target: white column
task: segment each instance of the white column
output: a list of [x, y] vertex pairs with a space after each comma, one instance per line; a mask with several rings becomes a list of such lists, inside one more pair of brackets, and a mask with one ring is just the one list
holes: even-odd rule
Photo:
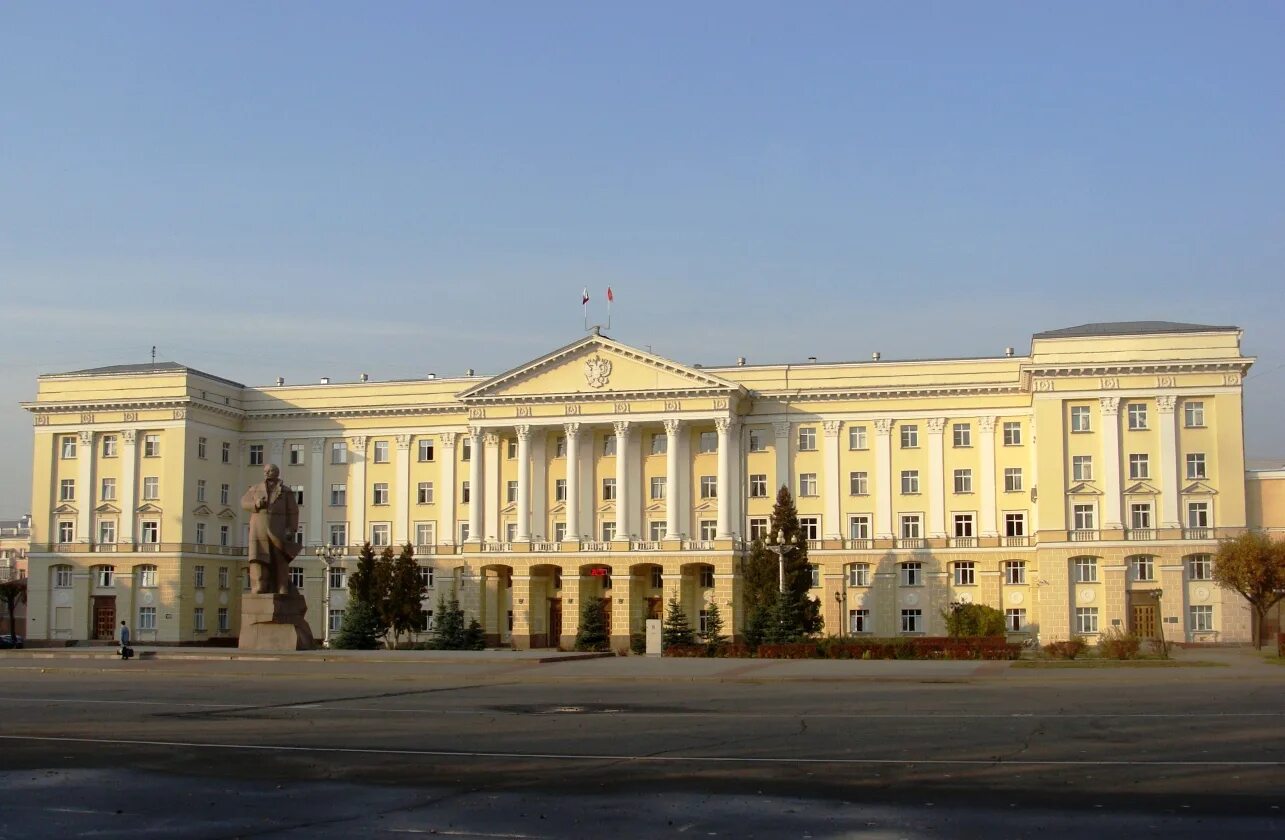
[[409, 542], [409, 526], [410, 498], [413, 491], [410, 484], [410, 459], [409, 454], [412, 438], [411, 434], [397, 434], [395, 440], [397, 449], [395, 465], [395, 478], [396, 486], [394, 492], [395, 503], [394, 507], [393, 546], [402, 546]]
[[[120, 518], [118, 539], [121, 544], [132, 545], [135, 539], [135, 531], [137, 500], [136, 480], [137, 476], [137, 450], [136, 433], [132, 428], [121, 431], [121, 468], [119, 501], [122, 512]], [[244, 488], [234, 488], [237, 493]]]
[[530, 435], [531, 429], [529, 425], [518, 425], [515, 429], [517, 438], [518, 484], [516, 503], [517, 507], [516, 532], [516, 540], [524, 542], [529, 541], [531, 536], [531, 473], [530, 462], [531, 456]]
[[731, 525], [732, 494], [730, 462], [732, 445], [736, 425], [731, 418], [721, 417], [715, 419], [718, 438], [717, 481], [718, 505], [717, 528], [717, 539], [732, 539]]
[[544, 539], [551, 539], [547, 500], [547, 444], [548, 438], [547, 427], [537, 427], [531, 438], [530, 451], [531, 455], [530, 478], [530, 530], [532, 535]]
[[631, 428], [629, 421], [615, 421], [613, 425], [616, 438], [615, 476], [616, 482], [616, 515], [617, 539], [628, 539], [632, 532], [630, 511], [631, 497], [629, 490], [629, 443]]
[[309, 481], [307, 503], [312, 509], [308, 517], [306, 539], [309, 544], [316, 545], [328, 542], [327, 538], [323, 531], [326, 507], [324, 481], [324, 458], [326, 439], [322, 437], [312, 439], [311, 460], [308, 465]]
[[564, 425], [566, 448], [566, 539], [570, 541], [579, 540], [581, 536], [580, 511], [580, 484], [579, 439], [580, 423], [572, 422]]
[[979, 529], [982, 537], [993, 537], [998, 535], [996, 503], [996, 483], [994, 439], [996, 420], [994, 416], [979, 417], [979, 455], [981, 471], [980, 482], [980, 492]]
[[349, 477], [347, 498], [351, 532], [349, 538], [350, 544], [361, 545], [368, 541], [371, 537], [366, 531], [366, 505], [367, 493], [366, 480], [367, 470], [366, 449], [368, 440], [366, 436], [360, 435], [348, 439]]
[[459, 433], [451, 431], [439, 433], [440, 451], [439, 487], [436, 496], [440, 511], [438, 521], [436, 538], [439, 543], [454, 546], [457, 541], [456, 514], [456, 441]]
[[843, 535], [841, 527], [841, 504], [842, 494], [839, 437], [843, 422], [838, 420], [828, 420], [822, 422], [823, 432], [824, 500], [823, 536], [827, 539], [842, 539]]
[[1102, 436], [1102, 453], [1104, 489], [1102, 517], [1102, 528], [1109, 530], [1117, 530], [1123, 528], [1122, 503], [1119, 406], [1120, 401], [1118, 397], [1100, 397]]
[[[78, 432], [78, 471], [76, 497], [78, 511], [76, 531], [76, 541], [84, 543], [96, 542], [96, 535], [92, 530], [93, 521], [92, 514], [95, 502], [95, 479], [94, 464], [96, 457], [94, 446], [95, 435], [92, 430]], [[58, 442], [58, 437], [54, 435], [54, 440]]]
[[506, 503], [505, 488], [504, 483], [501, 479], [501, 467], [500, 438], [497, 432], [489, 432], [483, 436], [486, 453], [486, 458], [483, 464], [483, 482], [487, 490], [482, 513], [487, 540], [496, 541], [502, 538], [500, 523], [500, 512]]
[[790, 452], [790, 443], [791, 423], [787, 421], [773, 423], [774, 434], [775, 468], [776, 468], [775, 485], [771, 494], [773, 499], [782, 486], [791, 487]]
[[675, 419], [665, 419], [664, 424], [666, 435], [666, 539], [678, 540], [681, 529], [679, 514], [681, 499], [681, 476], [683, 471], [680, 465], [680, 431], [682, 427], [682, 421]]
[[892, 519], [892, 497], [893, 489], [890, 436], [893, 423], [892, 419], [880, 418], [873, 421], [875, 432], [875, 511], [874, 534], [876, 539], [891, 539], [894, 535]]
[[1178, 528], [1183, 525], [1180, 514], [1179, 481], [1181, 467], [1177, 445], [1177, 434], [1175, 408], [1176, 398], [1171, 395], [1161, 395], [1156, 398], [1159, 417], [1160, 445], [1160, 465], [1162, 500], [1161, 528]]
[[931, 418], [927, 420], [928, 438], [928, 460], [929, 472], [927, 489], [928, 499], [928, 516], [927, 531], [929, 537], [938, 538], [946, 537], [949, 532], [946, 526], [945, 499], [946, 486], [944, 474], [944, 458], [943, 435], [946, 422], [946, 418]]
[[483, 482], [483, 430], [479, 427], [471, 426], [468, 433], [470, 439], [469, 498], [469, 536], [467, 542], [480, 542], [482, 538]]

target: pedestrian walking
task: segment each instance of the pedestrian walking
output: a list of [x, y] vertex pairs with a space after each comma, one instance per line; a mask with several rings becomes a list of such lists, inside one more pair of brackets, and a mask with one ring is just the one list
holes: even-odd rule
[[133, 656], [133, 651], [129, 644], [130, 640], [130, 631], [126, 622], [122, 619], [118, 632], [120, 647], [119, 652], [122, 659], [127, 660]]

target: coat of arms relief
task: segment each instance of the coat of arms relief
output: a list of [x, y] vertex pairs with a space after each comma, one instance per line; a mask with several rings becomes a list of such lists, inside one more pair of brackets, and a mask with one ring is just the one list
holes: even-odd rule
[[585, 376], [587, 384], [594, 388], [600, 388], [608, 384], [609, 379], [612, 369], [611, 361], [595, 354], [585, 362]]

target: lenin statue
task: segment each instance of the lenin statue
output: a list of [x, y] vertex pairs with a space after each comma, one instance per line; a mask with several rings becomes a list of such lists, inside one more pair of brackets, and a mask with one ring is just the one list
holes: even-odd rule
[[296, 540], [299, 514], [294, 492], [280, 481], [279, 467], [269, 463], [264, 469], [264, 481], [249, 487], [241, 499], [242, 508], [250, 513], [248, 553], [251, 592], [255, 594], [269, 594], [288, 595], [295, 591], [290, 582], [290, 564], [302, 547]]

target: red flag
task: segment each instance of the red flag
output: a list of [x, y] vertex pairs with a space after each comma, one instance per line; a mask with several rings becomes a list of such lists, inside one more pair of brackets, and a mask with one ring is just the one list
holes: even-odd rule
[[607, 301], [610, 302], [614, 301], [614, 296], [611, 287], [608, 287], [606, 294]]
[[586, 286], [582, 293], [582, 305], [587, 305], [590, 298], [589, 294]]

